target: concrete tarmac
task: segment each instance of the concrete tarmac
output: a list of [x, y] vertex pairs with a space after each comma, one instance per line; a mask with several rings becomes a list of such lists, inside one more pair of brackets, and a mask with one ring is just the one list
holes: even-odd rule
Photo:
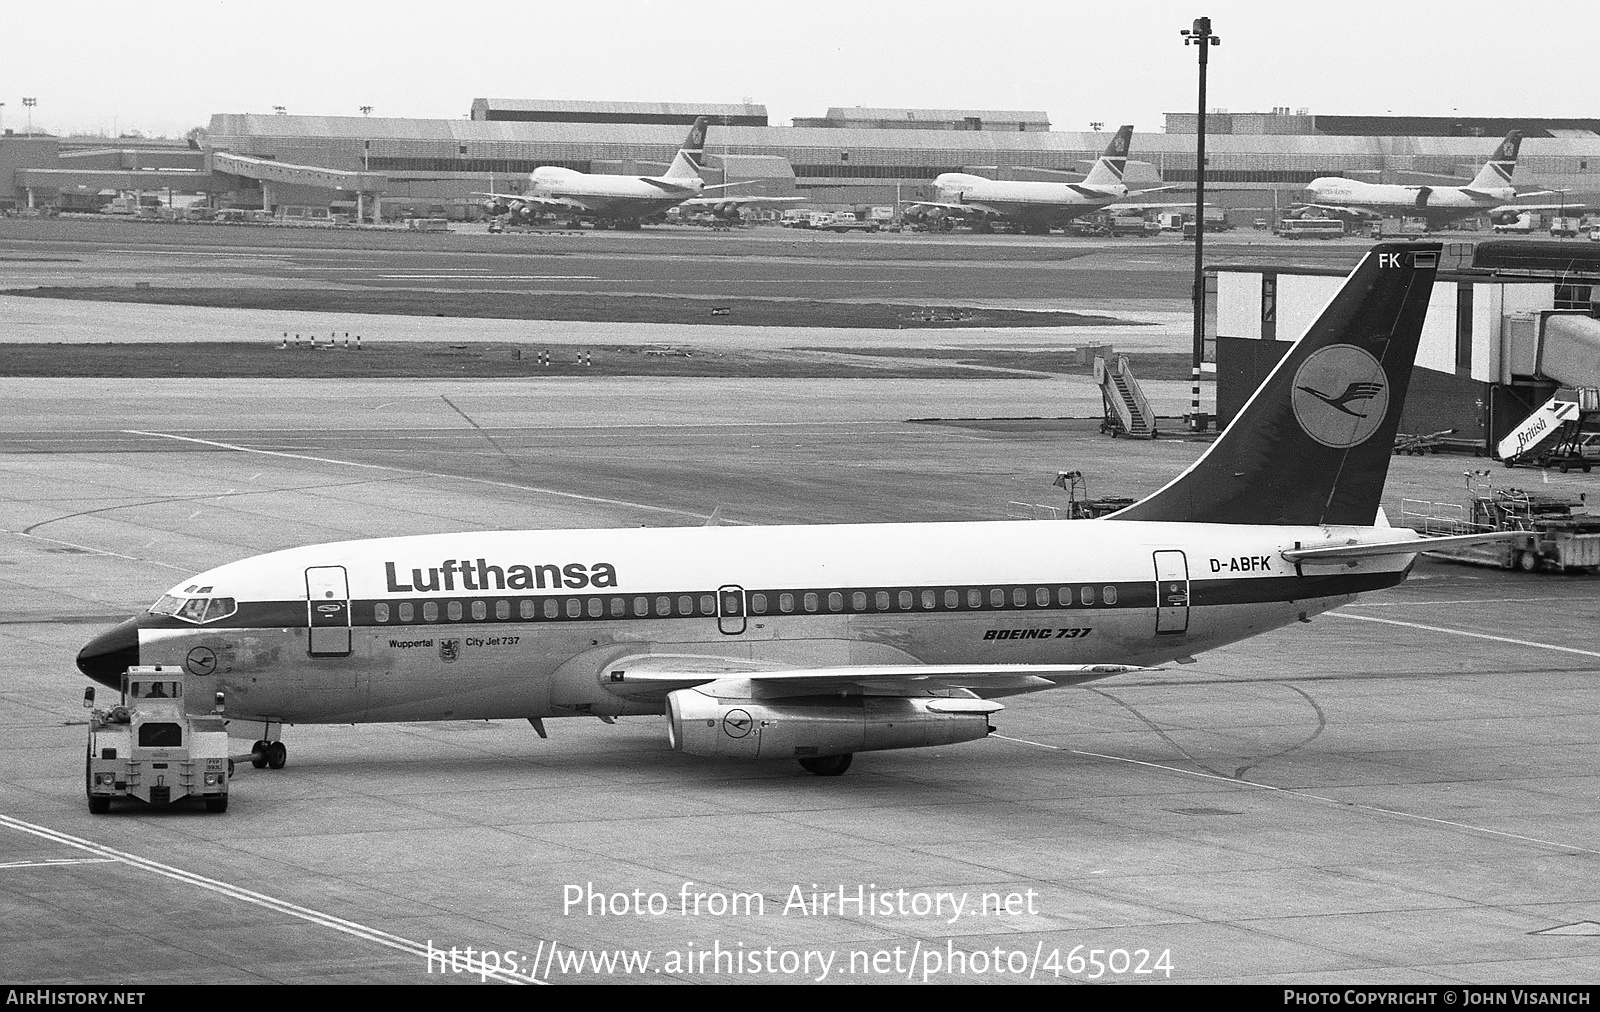
[[[291, 728], [284, 771], [242, 769], [225, 816], [184, 809], [87, 814], [81, 788], [82, 717], [72, 655], [93, 634], [203, 567], [280, 547], [347, 537], [513, 527], [693, 524], [717, 508], [732, 523], [1004, 517], [1008, 501], [1060, 502], [1049, 482], [1057, 467], [1082, 467], [1096, 495], [1148, 492], [1204, 448], [1201, 442], [1112, 440], [1071, 424], [908, 424], [900, 402], [866, 408], [822, 381], [732, 407], [679, 380], [644, 396], [608, 396], [590, 413], [489, 383], [449, 393], [493, 435], [497, 449], [428, 392], [324, 381], [250, 395], [204, 383], [7, 381], [0, 592], [7, 604], [0, 749], [0, 977], [43, 982], [477, 982], [447, 951], [496, 952], [489, 979], [612, 982], [1120, 981], [1382, 983], [1593, 982], [1600, 911], [1597, 581], [1421, 562], [1408, 584], [1294, 628], [1202, 655], [1195, 664], [1007, 701], [991, 739], [943, 748], [864, 754], [842, 779], [813, 778], [792, 765], [706, 761], [670, 751], [659, 718], [551, 721], [548, 741], [515, 721]], [[1390, 495], [1451, 498], [1471, 458], [1396, 458]], [[973, 415], [1010, 414], [1000, 381], [969, 384]], [[1556, 490], [1588, 489], [1583, 475], [1548, 476]]]
[[[1055, 472], [1082, 469], [1094, 496], [1146, 494], [1183, 469], [1206, 445], [1177, 438], [1134, 443], [1097, 434], [1098, 393], [1088, 380], [460, 380], [412, 381], [0, 380], [0, 646], [0, 979], [38, 983], [755, 982], [1593, 983], [1600, 935], [1599, 580], [1420, 562], [1405, 586], [1166, 670], [1008, 700], [989, 739], [950, 747], [863, 754], [842, 779], [813, 778], [793, 765], [706, 761], [671, 751], [660, 718], [550, 720], [548, 741], [520, 722], [288, 727], [286, 770], [240, 769], [228, 813], [127, 808], [92, 817], [82, 797], [83, 681], [71, 661], [87, 639], [206, 567], [283, 547], [357, 537], [513, 528], [982, 519], [1046, 515], [1063, 503]], [[167, 281], [281, 285], [313, 256], [416, 262], [449, 253], [508, 263], [500, 239], [550, 254], [579, 249], [630, 258], [727, 254], [737, 281], [746, 259], [1017, 261], [968, 296], [1139, 316], [1154, 324], [1112, 336], [1118, 348], [1186, 349], [1183, 303], [1118, 285], [1142, 272], [1151, 291], [1182, 282], [1180, 245], [1087, 251], [1024, 237], [911, 237], [894, 245], [718, 236], [366, 236], [342, 253], [329, 237], [263, 230], [242, 245], [225, 228], [31, 234], [0, 230], [0, 278], [127, 279], [135, 261]], [[1085, 333], [738, 331], [384, 317], [369, 322], [387, 340], [519, 339], [826, 347], [859, 344], [1060, 348]], [[367, 325], [234, 312], [0, 298], [1, 340], [250, 340]], [[1395, 457], [1384, 505], [1397, 518], [1404, 499], [1459, 503], [1479, 458]], [[1494, 469], [1497, 481], [1572, 495], [1596, 491], [1590, 476]], [[1073, 292], [1025, 282], [1047, 258], [1095, 283]], [[1163, 414], [1187, 410], [1187, 383], [1145, 385]], [[797, 292], [813, 295], [840, 275], [790, 265]], [[1243, 242], [1227, 255], [1312, 256]], [[279, 266], [222, 269], [228, 251]]]

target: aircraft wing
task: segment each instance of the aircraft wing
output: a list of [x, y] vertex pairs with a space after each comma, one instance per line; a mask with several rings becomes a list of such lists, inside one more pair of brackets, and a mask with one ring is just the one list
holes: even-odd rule
[[1314, 203], [1298, 204], [1292, 210], [1298, 210], [1307, 208], [1344, 216], [1366, 219], [1377, 219], [1383, 216], [1369, 209], [1355, 206], [1335, 205], [1330, 205]]
[[579, 201], [568, 198], [556, 198], [535, 196], [520, 194], [504, 194], [484, 192], [474, 192], [468, 196], [482, 196], [510, 203], [530, 204], [554, 209], [583, 211], [588, 212], [593, 209]]
[[1119, 664], [1064, 665], [999, 664], [985, 665], [849, 665], [840, 667], [752, 669], [748, 660], [712, 657], [643, 656], [612, 663], [602, 674], [602, 680], [611, 692], [628, 697], [659, 697], [675, 689], [696, 687], [718, 697], [775, 698], [837, 694], [851, 689], [876, 695], [941, 696], [957, 693], [952, 699], [981, 699], [1032, 692], [1148, 669]]
[[998, 209], [979, 202], [963, 203], [952, 203], [929, 201], [906, 202], [906, 207], [920, 207], [935, 208], [959, 212], [969, 212], [974, 211], [991, 214], [1004, 214]]
[[686, 200], [679, 206], [688, 207], [716, 207], [728, 204], [749, 205], [790, 203], [805, 203], [809, 198], [795, 196], [781, 197], [772, 197], [752, 195], [728, 195], [719, 197], [697, 197]]
[[1568, 202], [1559, 204], [1503, 204], [1492, 209], [1491, 214], [1530, 212], [1564, 212], [1563, 216], [1577, 217], [1585, 213], [1587, 209], [1586, 205]]

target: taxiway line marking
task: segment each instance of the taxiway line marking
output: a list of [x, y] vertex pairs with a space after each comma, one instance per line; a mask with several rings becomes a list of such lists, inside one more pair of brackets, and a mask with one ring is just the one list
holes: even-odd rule
[[115, 863], [117, 859], [105, 857], [95, 858], [65, 859], [49, 859], [34, 861], [21, 861], [0, 863], [0, 870], [23, 868], [36, 868], [106, 863]]
[[100, 548], [15, 530], [0, 529], [0, 533], [11, 534], [78, 549], [91, 553], [170, 569], [177, 572], [192, 573], [194, 570], [148, 559], [123, 554]]
[[1433, 632], [1443, 633], [1503, 643], [1511, 645], [1530, 647], [1596, 658], [1600, 658], [1600, 652], [1478, 632], [1370, 616], [1335, 613], [1329, 613], [1330, 617], [1379, 623]]
[[[124, 433], [169, 439], [211, 446], [221, 449], [330, 464], [347, 467], [357, 467], [424, 476], [454, 481], [462, 481], [583, 501], [689, 517], [703, 521], [707, 518], [704, 514], [664, 507], [514, 483], [467, 476], [459, 476], [408, 468], [335, 459], [304, 454], [259, 449], [240, 445], [173, 434], [138, 430], [120, 430]], [[724, 520], [729, 523], [743, 525], [741, 521]]]
[[1556, 849], [1600, 855], [1600, 850], [1434, 817], [1320, 795], [1315, 793], [1176, 767], [1150, 761], [1062, 747], [993, 733], [990, 737], [1060, 752], [1134, 765], [1181, 775], [1302, 798], [1344, 808], [1351, 808], [1539, 845]]
[[[192, 886], [288, 915], [428, 960], [431, 943], [425, 944], [353, 921], [205, 876], [9, 816], [0, 814], [0, 825], [93, 854], [107, 862], [122, 863]], [[511, 983], [545, 983], [537, 978], [479, 965], [468, 972]]]

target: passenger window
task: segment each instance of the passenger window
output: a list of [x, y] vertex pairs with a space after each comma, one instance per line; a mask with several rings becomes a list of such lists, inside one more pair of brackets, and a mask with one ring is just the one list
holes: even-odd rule
[[437, 602], [431, 601], [423, 603], [423, 618], [425, 622], [437, 622], [439, 613]]
[[843, 595], [839, 592], [830, 592], [828, 596], [828, 606], [831, 612], [839, 612], [843, 610]]
[[1017, 607], [1026, 607], [1028, 603], [1028, 594], [1026, 589], [1021, 587], [1013, 588], [1012, 597], [1013, 604]]
[[779, 608], [782, 613], [788, 614], [794, 612], [794, 598], [793, 593], [781, 593], [779, 600]]
[[389, 606], [385, 603], [376, 603], [374, 606], [374, 619], [376, 623], [382, 624], [389, 622], [390, 613]]
[[900, 610], [910, 610], [913, 606], [913, 596], [910, 590], [903, 590], [898, 593], [898, 605]]
[[634, 598], [633, 603], [633, 613], [635, 617], [648, 617], [649, 613], [649, 599], [643, 596]]
[[960, 595], [958, 591], [952, 590], [947, 590], [944, 594], [945, 607], [948, 609], [955, 609], [959, 608]]
[[1113, 586], [1107, 586], [1103, 588], [1102, 597], [1103, 603], [1107, 605], [1113, 605], [1117, 602], [1118, 596], [1117, 589]]
[[921, 605], [924, 610], [932, 610], [936, 608], [936, 597], [935, 592], [928, 590], [921, 591]]
[[818, 595], [814, 592], [808, 592], [804, 594], [803, 602], [804, 610], [809, 613], [815, 613], [818, 609], [819, 600]]
[[398, 607], [398, 611], [399, 621], [403, 623], [409, 623], [413, 621], [414, 615], [414, 607], [412, 603], [408, 602], [401, 602]]
[[1059, 605], [1063, 607], [1070, 607], [1072, 604], [1072, 592], [1070, 587], [1059, 587], [1057, 590], [1057, 600]]
[[976, 589], [970, 589], [967, 595], [968, 607], [972, 609], [981, 609], [983, 598], [981, 591]]
[[768, 604], [767, 595], [760, 593], [753, 593], [750, 598], [750, 609], [753, 614], [765, 614], [767, 610]]
[[503, 600], [498, 600], [495, 605], [496, 620], [503, 621], [510, 619], [511, 614], [510, 602]]
[[560, 610], [559, 602], [553, 598], [548, 598], [544, 600], [543, 611], [546, 618], [551, 619], [559, 618]]
[[700, 596], [699, 605], [700, 614], [705, 615], [710, 615], [715, 614], [716, 604], [714, 595], [708, 594]]
[[989, 597], [991, 607], [996, 608], [1003, 608], [1005, 604], [1005, 598], [1004, 591], [999, 588], [995, 588], [990, 591]]
[[530, 620], [535, 618], [536, 614], [536, 602], [529, 598], [525, 598], [520, 601], [519, 608], [519, 614], [522, 619]]
[[888, 611], [890, 608], [890, 594], [886, 591], [878, 591], [875, 596], [876, 609], [879, 611]]
[[602, 618], [604, 611], [604, 604], [601, 598], [590, 598], [587, 602], [587, 613], [590, 618]]
[[627, 606], [626, 600], [619, 597], [610, 599], [610, 613], [613, 618], [622, 618], [626, 616]]
[[672, 615], [672, 606], [671, 599], [665, 596], [661, 596], [656, 599], [655, 610], [655, 614], [659, 617], [666, 617]]
[[459, 621], [462, 616], [462, 606], [460, 600], [452, 600], [447, 603], [447, 612], [449, 621]]
[[1095, 598], [1095, 592], [1093, 587], [1081, 587], [1080, 596], [1081, 603], [1086, 606], [1094, 604]]
[[1051, 602], [1051, 595], [1048, 588], [1041, 587], [1036, 589], [1034, 595], [1036, 605], [1041, 608], [1048, 607]]
[[863, 592], [859, 592], [852, 593], [852, 610], [858, 613], [867, 611], [867, 595]]
[[475, 600], [471, 602], [471, 614], [473, 619], [480, 621], [487, 618], [487, 603], [481, 600]]
[[582, 601], [577, 598], [567, 599], [565, 610], [567, 617], [575, 619], [582, 617]]
[[693, 615], [694, 613], [692, 596], [684, 595], [678, 598], [678, 614], [686, 616]]

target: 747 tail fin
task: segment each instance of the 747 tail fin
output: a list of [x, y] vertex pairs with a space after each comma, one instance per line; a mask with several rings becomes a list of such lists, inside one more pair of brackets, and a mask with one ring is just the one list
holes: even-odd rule
[[1504, 139], [1468, 185], [1467, 189], [1497, 189], [1511, 186], [1522, 137], [1520, 131], [1512, 130]]
[[1133, 125], [1122, 125], [1099, 159], [1095, 163], [1082, 182], [1086, 186], [1111, 186], [1120, 185], [1123, 181], [1133, 129]]
[[1438, 264], [1441, 243], [1381, 243], [1369, 251], [1316, 320], [1276, 366], [1215, 443], [1186, 471], [1153, 495], [1105, 519], [1276, 525], [1372, 525], [1377, 513]]
[[704, 152], [707, 129], [707, 117], [699, 117], [695, 121], [670, 167], [662, 178], [669, 179], [685, 179], [698, 176], [700, 164]]

